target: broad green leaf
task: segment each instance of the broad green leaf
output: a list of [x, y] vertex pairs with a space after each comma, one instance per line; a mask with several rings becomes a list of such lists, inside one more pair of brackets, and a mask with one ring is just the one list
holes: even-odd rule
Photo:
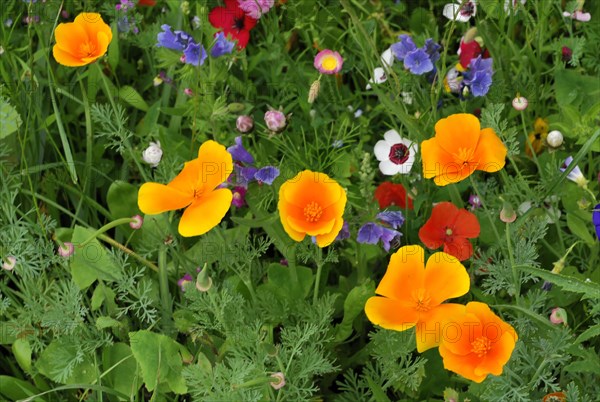
[[30, 345], [28, 341], [24, 338], [18, 338], [12, 345], [12, 351], [15, 358], [20, 367], [26, 372], [30, 372], [31, 368], [32, 356], [32, 350]]
[[107, 328], [113, 327], [117, 327], [121, 325], [121, 323], [117, 320], [111, 317], [103, 316], [101, 316], [96, 319], [96, 328], [100, 330]]
[[112, 40], [109, 46], [108, 51], [108, 62], [112, 70], [115, 71], [118, 65], [119, 61], [119, 34], [116, 20], [111, 24], [112, 36]]
[[128, 395], [133, 399], [142, 384], [141, 372], [136, 360], [134, 357], [130, 347], [124, 343], [116, 343], [108, 347], [105, 347], [102, 352], [102, 365], [105, 375], [102, 382], [119, 392]]
[[133, 87], [125, 85], [119, 88], [118, 95], [121, 100], [126, 103], [136, 108], [145, 112], [148, 111], [149, 107], [140, 94]]
[[187, 388], [181, 373], [183, 365], [181, 357], [179, 353], [180, 345], [172, 339], [166, 336], [145, 330], [129, 333], [131, 349], [135, 358], [140, 366], [144, 382], [147, 389], [151, 392], [157, 388], [159, 384], [165, 384], [169, 389], [177, 394], [183, 394], [187, 392]]
[[22, 121], [20, 116], [13, 106], [9, 104], [7, 100], [0, 96], [0, 139], [4, 138], [8, 136], [17, 131], [20, 126]]
[[74, 281], [81, 290], [85, 289], [98, 279], [101, 279], [108, 282], [113, 282], [119, 280], [122, 276], [121, 268], [116, 263], [103, 245], [96, 239], [92, 240], [83, 247], [77, 246], [89, 238], [94, 232], [80, 226], [75, 226], [73, 234], [72, 242], [75, 246], [75, 251], [70, 264], [72, 277]]
[[348, 338], [352, 332], [352, 323], [356, 318], [364, 309], [365, 304], [369, 297], [373, 296], [375, 291], [375, 284], [371, 280], [354, 288], [349, 292], [344, 303], [344, 316], [342, 322], [336, 327], [335, 342], [341, 342]]
[[[4, 375], [0, 375], [0, 395], [4, 397], [8, 400], [14, 401], [27, 398], [40, 393], [41, 392], [30, 383], [14, 377]], [[32, 399], [32, 402], [42, 402], [46, 399], [39, 397]]]
[[271, 263], [268, 268], [268, 282], [261, 287], [277, 295], [280, 300], [298, 301], [302, 300], [308, 296], [312, 288], [314, 278], [311, 268], [296, 266], [296, 275], [290, 268], [277, 263]]
[[106, 286], [101, 283], [99, 283], [94, 290], [91, 301], [91, 307], [92, 311], [98, 310], [104, 303], [109, 313], [113, 311], [117, 307], [114, 301], [115, 297], [114, 291], [110, 288]]
[[83, 360], [73, 366], [72, 370], [67, 370], [67, 365], [78, 358], [79, 351], [78, 346], [68, 339], [68, 337], [64, 337], [54, 341], [42, 352], [35, 365], [39, 372], [51, 380], [62, 384], [89, 383], [93, 382], [96, 378], [96, 369], [90, 355], [84, 353]]
[[[567, 224], [572, 233], [577, 236], [585, 242], [590, 245], [594, 244], [595, 240], [592, 236], [589, 229], [592, 227], [592, 219], [591, 214], [580, 213], [576, 212], [569, 212], [567, 215]], [[589, 215], [589, 219], [586, 220], [587, 215]]]
[[592, 338], [600, 335], [600, 324], [595, 324], [595, 325], [589, 328], [578, 336], [575, 342], [576, 344], [584, 342]]
[[519, 266], [520, 269], [543, 279], [556, 285], [561, 286], [564, 290], [572, 292], [581, 293], [590, 298], [596, 298], [600, 297], [600, 285], [597, 283], [589, 281], [585, 281], [585, 282], [575, 278], [553, 273], [549, 271], [529, 266]]

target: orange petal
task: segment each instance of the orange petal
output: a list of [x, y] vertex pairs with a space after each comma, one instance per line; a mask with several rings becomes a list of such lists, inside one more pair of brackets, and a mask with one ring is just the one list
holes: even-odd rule
[[493, 343], [492, 349], [488, 352], [479, 365], [475, 367], [474, 372], [477, 375], [485, 375], [490, 374], [497, 375], [501, 375], [503, 370], [503, 366], [508, 362], [515, 347], [515, 340], [511, 334], [505, 331], [500, 338], [500, 339]]
[[492, 128], [486, 128], [482, 130], [473, 158], [478, 162], [477, 169], [489, 172], [496, 172], [500, 170], [504, 167], [507, 153], [507, 148], [496, 134]]
[[415, 326], [418, 320], [418, 312], [413, 308], [409, 306], [405, 303], [381, 297], [375, 296], [368, 299], [365, 306], [365, 312], [368, 318], [373, 324], [378, 325], [384, 328], [393, 330], [402, 331], [406, 330]]
[[97, 41], [97, 34], [102, 31], [109, 39], [109, 43], [112, 38], [112, 32], [109, 26], [103, 21], [102, 16], [98, 13], [88, 13], [82, 12], [75, 18], [74, 23], [78, 25], [86, 31], [87, 40], [92, 41]]
[[457, 210], [457, 211], [453, 228], [454, 235], [470, 238], [475, 238], [479, 236], [480, 232], [480, 225], [476, 215], [464, 209]]
[[83, 27], [74, 23], [61, 23], [56, 28], [54, 32], [56, 43], [60, 48], [76, 57], [80, 55], [80, 47], [87, 39], [87, 34]]
[[376, 290], [377, 294], [396, 300], [401, 300], [414, 303], [411, 296], [409, 289], [418, 289], [424, 286], [425, 273], [424, 266], [424, 249], [417, 245], [411, 245], [402, 247], [392, 255], [386, 272], [379, 284]]
[[167, 211], [176, 210], [185, 207], [191, 203], [193, 199], [191, 196], [176, 189], [162, 184], [149, 182], [142, 185], [138, 193], [138, 205], [140, 210], [146, 214], [158, 214]]
[[201, 162], [197, 159], [185, 163], [183, 168], [179, 174], [168, 183], [169, 187], [176, 189], [193, 197], [194, 195], [194, 191], [196, 191], [197, 195], [205, 190], [210, 191], [213, 189], [206, 189], [201, 186], [200, 178], [201, 176]]
[[203, 187], [208, 190], [214, 189], [219, 185], [226, 181], [229, 176], [233, 171], [233, 163], [231, 154], [226, 149], [223, 145], [211, 140], [208, 140], [201, 145], [198, 155], [198, 159], [200, 162], [201, 175], [200, 180]]
[[333, 227], [329, 233], [318, 235], [316, 237], [316, 242], [318, 246], [322, 248], [327, 246], [331, 244], [336, 238], [343, 226], [344, 219], [340, 218], [336, 219], [335, 223]]
[[[457, 183], [463, 180], [471, 175], [476, 169], [478, 165], [475, 163], [471, 163], [457, 170], [452, 170], [450, 167], [440, 175], [434, 178], [434, 183], [439, 186], [444, 186], [453, 183]], [[457, 165], [455, 162], [454, 165], [449, 165], [452, 167], [456, 167]]]
[[419, 322], [416, 327], [416, 336], [417, 350], [421, 353], [433, 347], [437, 346], [441, 343], [442, 338], [446, 336], [451, 339], [454, 339], [458, 326], [453, 322], [454, 318], [465, 314], [465, 305], [449, 303], [437, 306], [425, 313], [421, 313]]
[[107, 52], [108, 46], [111, 40], [110, 37], [103, 32], [98, 32], [97, 35], [97, 46], [96, 53], [97, 57], [101, 57], [102, 56]]
[[70, 67], [75, 67], [82, 66], [88, 64], [86, 61], [84, 61], [61, 48], [60, 48], [58, 44], [53, 46], [53, 55], [55, 59], [59, 64]]
[[445, 151], [439, 144], [436, 137], [421, 142], [421, 146], [423, 169], [423, 176], [426, 178], [434, 178], [434, 182], [439, 186], [444, 186], [448, 184], [458, 182], [469, 176], [477, 167], [476, 163], [469, 164], [464, 166], [461, 164], [457, 163], [453, 155]]
[[178, 230], [181, 235], [185, 237], [196, 236], [204, 234], [219, 224], [229, 209], [232, 201], [232, 194], [231, 190], [224, 188], [212, 191], [205, 195], [196, 199], [188, 208], [186, 208], [180, 221]]
[[442, 252], [438, 252], [429, 257], [425, 270], [424, 277], [425, 288], [431, 297], [430, 306], [437, 305], [448, 299], [458, 297], [468, 293], [470, 286], [470, 278], [465, 268], [458, 259], [448, 254]]
[[443, 359], [443, 364], [445, 369], [452, 371], [468, 379], [478, 383], [482, 382], [488, 375], [479, 375], [475, 373], [475, 367], [479, 364], [480, 360], [475, 354], [459, 355], [454, 354], [448, 350], [445, 343], [439, 345], [439, 352]]
[[468, 260], [473, 254], [473, 247], [469, 240], [465, 237], [460, 236], [456, 235], [451, 237], [449, 241], [445, 242], [443, 252], [455, 257], [460, 261]]
[[319, 220], [318, 222], [308, 222], [304, 217], [300, 218], [291, 215], [287, 217], [287, 221], [293, 230], [300, 233], [302, 232], [307, 234], [311, 236], [322, 235], [327, 234], [331, 232], [336, 222], [336, 218], [328, 221]]
[[[345, 200], [345, 193], [343, 189], [339, 184], [324, 173], [316, 172], [306, 170], [299, 173], [293, 178], [285, 182], [280, 188], [280, 197], [283, 197], [287, 202], [302, 208], [311, 202], [315, 202], [321, 206], [324, 210], [328, 210], [330, 206], [336, 205], [343, 197]], [[334, 209], [333, 214], [338, 211]], [[343, 206], [346, 206], [344, 201]]]
[[454, 114], [444, 119], [440, 119], [435, 126], [435, 136], [440, 147], [450, 154], [457, 154], [459, 149], [472, 150], [476, 148], [480, 134], [480, 123], [475, 115], [461, 113], [463, 114]]

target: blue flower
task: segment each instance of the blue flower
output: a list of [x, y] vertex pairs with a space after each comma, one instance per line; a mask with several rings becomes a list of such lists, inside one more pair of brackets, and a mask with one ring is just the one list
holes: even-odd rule
[[416, 46], [412, 39], [409, 35], [403, 34], [398, 37], [400, 41], [392, 45], [391, 49], [395, 56], [398, 60], [403, 61], [406, 56], [412, 51], [416, 50]]
[[402, 235], [403, 234], [399, 232], [391, 229], [386, 228], [382, 228], [382, 234], [380, 238], [384, 247], [385, 251], [389, 251], [391, 243], [393, 240]]
[[382, 227], [371, 222], [368, 222], [361, 227], [358, 232], [357, 237], [357, 242], [365, 244], [377, 244], [383, 233], [383, 229]]
[[433, 70], [433, 64], [425, 50], [419, 48], [407, 54], [404, 60], [404, 66], [409, 69], [412, 74], [421, 75], [428, 72]]
[[211, 56], [216, 58], [226, 54], [230, 54], [233, 50], [235, 43], [227, 40], [223, 32], [219, 32], [216, 36], [216, 41], [211, 50]]
[[469, 70], [464, 73], [464, 78], [463, 83], [468, 86], [472, 94], [477, 97], [484, 96], [487, 94], [492, 83], [492, 76], [493, 72], [492, 65], [493, 61], [491, 58], [483, 59], [480, 55], [476, 59], [472, 59], [469, 65]]
[[278, 168], [271, 166], [260, 168], [253, 177], [260, 183], [264, 183], [268, 185], [271, 185], [275, 179], [279, 176], [280, 172]]
[[187, 34], [180, 31], [172, 32], [171, 28], [167, 23], [161, 26], [164, 32], [159, 33], [157, 36], [157, 47], [163, 47], [174, 50], [183, 51], [186, 47], [188, 43]]
[[244, 163], [253, 164], [254, 160], [253, 156], [246, 150], [242, 144], [242, 136], [239, 136], [234, 139], [236, 144], [227, 148], [227, 150], [232, 156], [233, 160]]
[[377, 214], [376, 218], [389, 225], [394, 229], [396, 229], [401, 226], [402, 226], [405, 220], [404, 216], [403, 216], [402, 212], [398, 211], [384, 211]]
[[433, 63], [434, 63], [441, 58], [440, 57], [439, 51], [441, 47], [438, 43], [434, 42], [432, 38], [428, 38], [430, 39], [427, 39], [424, 46], [426, 54], [427, 53], [428, 54], [431, 61]]
[[186, 64], [190, 64], [195, 66], [202, 65], [207, 57], [206, 51], [202, 45], [198, 44], [191, 40], [190, 39], [189, 43], [184, 51], [185, 61]]
[[345, 220], [342, 227], [342, 228], [338, 234], [335, 240], [336, 241], [340, 241], [349, 238], [350, 236], [349, 226], [347, 222]]
[[238, 165], [236, 165], [237, 175], [237, 184], [242, 186], [246, 186], [252, 181], [255, 179], [255, 175], [258, 170], [257, 168], [253, 167], [242, 167]]
[[592, 220], [595, 227], [596, 233], [599, 241], [600, 239], [600, 204], [597, 204], [594, 208], [592, 215]]

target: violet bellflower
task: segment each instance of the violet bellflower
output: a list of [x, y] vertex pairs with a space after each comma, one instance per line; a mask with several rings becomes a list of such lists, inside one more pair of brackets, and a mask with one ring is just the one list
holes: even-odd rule
[[386, 251], [389, 251], [392, 241], [403, 234], [395, 230], [384, 227], [376, 224], [372, 222], [368, 222], [359, 229], [357, 237], [357, 242], [365, 244], [376, 244], [381, 240], [383, 247]]
[[164, 30], [157, 35], [157, 46], [183, 52], [182, 62], [196, 66], [203, 64], [207, 56], [206, 51], [202, 45], [195, 42], [191, 36], [182, 31], [177, 31], [173, 32], [168, 24], [165, 24], [160, 27]]
[[492, 70], [493, 59], [489, 58], [485, 59], [484, 60], [481, 55], [476, 58], [471, 60], [468, 71], [464, 72], [464, 77], [463, 84], [469, 87], [470, 92], [476, 97], [485, 96], [488, 92], [492, 82], [493, 68]]
[[435, 70], [434, 64], [440, 57], [439, 51], [442, 47], [431, 39], [432, 38], [427, 39], [424, 46], [418, 49], [410, 36], [404, 34], [399, 36], [400, 41], [394, 44], [390, 47], [391, 51], [398, 60], [403, 61], [405, 68], [410, 70], [410, 72], [416, 75], [421, 75]]
[[216, 58], [232, 52], [235, 45], [235, 43], [226, 39], [224, 32], [220, 32], [215, 35], [216, 40], [210, 52], [212, 57]]

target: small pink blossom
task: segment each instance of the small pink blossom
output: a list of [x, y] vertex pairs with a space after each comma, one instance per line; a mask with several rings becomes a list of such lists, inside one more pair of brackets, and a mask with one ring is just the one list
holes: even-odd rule
[[557, 325], [562, 324], [567, 325], [567, 315], [566, 311], [562, 308], [557, 307], [557, 308], [552, 309], [551, 314], [549, 320], [550, 318], [551, 323]]
[[286, 383], [284, 374], [281, 372], [276, 372], [271, 375], [271, 377], [278, 379], [278, 382], [271, 382], [270, 385], [276, 390], [278, 390], [284, 387]]
[[238, 5], [245, 13], [248, 16], [255, 19], [259, 19], [262, 15], [267, 13], [274, 5], [274, 0], [238, 0]]
[[577, 10], [572, 13], [567, 12], [563, 12], [563, 16], [567, 17], [571, 17], [571, 18], [581, 22], [587, 22], [591, 20], [591, 14], [589, 13], [585, 13], [580, 10]]
[[15, 268], [17, 260], [16, 259], [14, 256], [8, 256], [6, 257], [5, 257], [2, 267], [4, 270], [11, 271]]
[[134, 220], [129, 223], [129, 224], [132, 229], [136, 230], [141, 228], [143, 224], [143, 220], [142, 216], [138, 215], [135, 215], [131, 218]]
[[254, 122], [252, 117], [247, 115], [241, 115], [237, 118], [236, 123], [236, 127], [239, 132], [243, 133], [247, 133], [252, 130], [253, 126], [254, 126]]
[[270, 110], [265, 113], [264, 118], [266, 124], [269, 129], [274, 132], [278, 132], [283, 130], [287, 124], [287, 120], [285, 115], [282, 111], [278, 110]]
[[67, 258], [74, 254], [74, 244], [70, 242], [66, 242], [61, 245], [59, 245], [58, 249], [58, 253], [61, 257], [66, 258]]
[[342, 69], [343, 65], [343, 59], [338, 52], [326, 49], [319, 52], [316, 56], [314, 60], [314, 66], [320, 73], [325, 74], [336, 74]]

